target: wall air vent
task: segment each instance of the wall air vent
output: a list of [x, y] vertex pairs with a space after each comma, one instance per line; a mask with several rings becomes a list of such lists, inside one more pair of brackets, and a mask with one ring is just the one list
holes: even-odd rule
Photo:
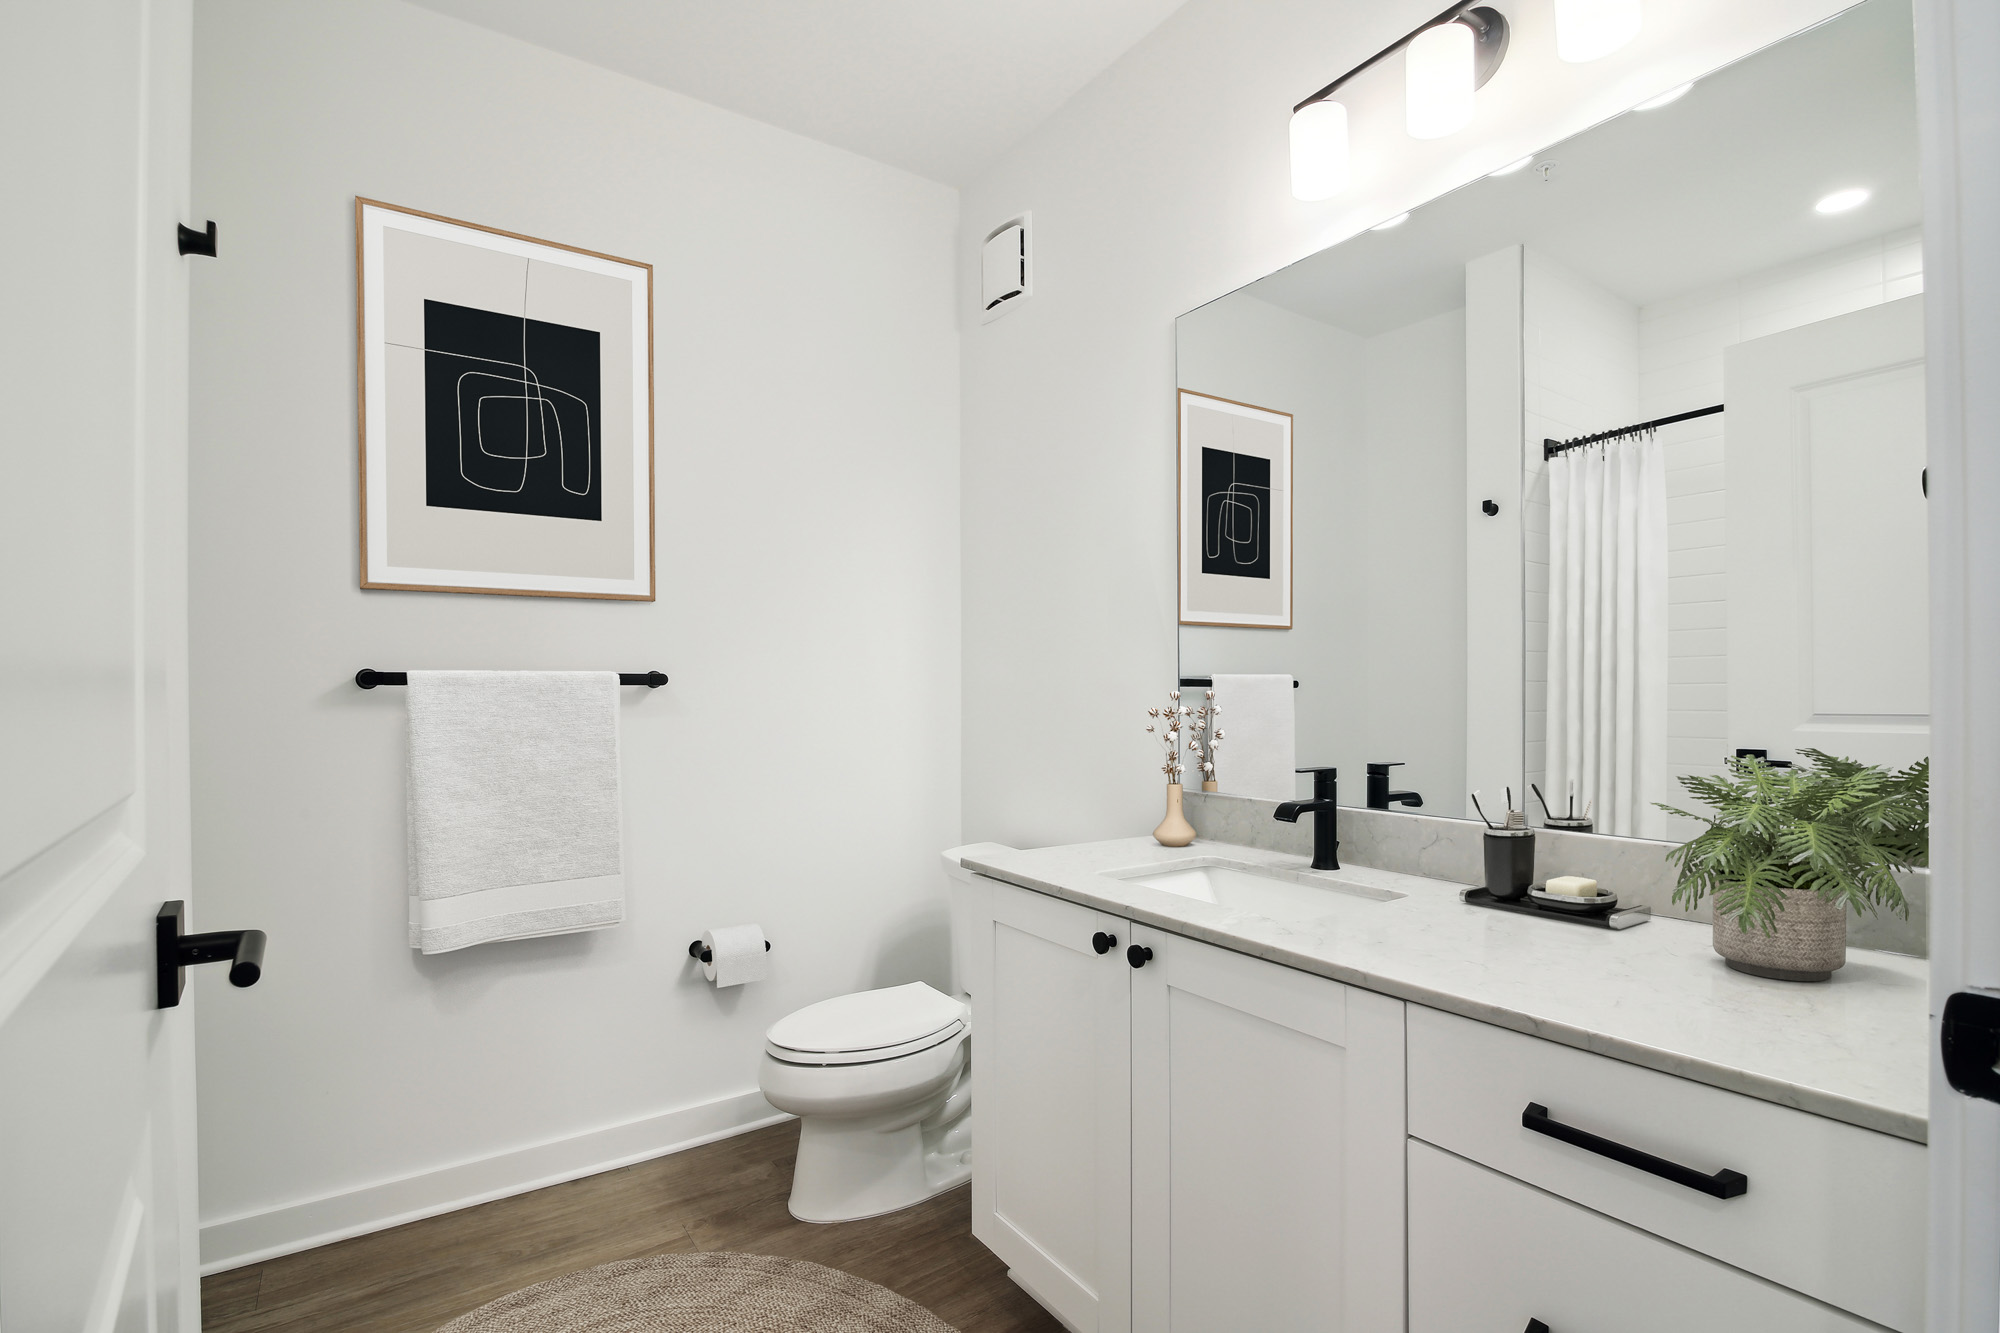
[[981, 322], [989, 322], [1017, 306], [1032, 294], [1032, 274], [1030, 248], [1031, 217], [1025, 213], [990, 231], [982, 248]]

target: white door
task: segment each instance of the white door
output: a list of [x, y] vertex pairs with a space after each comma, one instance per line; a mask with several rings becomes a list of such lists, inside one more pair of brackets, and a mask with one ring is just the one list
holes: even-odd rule
[[1062, 900], [989, 880], [981, 882], [986, 908], [976, 914], [972, 967], [974, 1104], [978, 1109], [973, 1175], [973, 1234], [1010, 1266], [1010, 1275], [1077, 1333], [1126, 1333], [1130, 1320], [1130, 1028], [1126, 922]]
[[[2000, 896], [1994, 880], [2000, 852], [2000, 634], [2000, 337], [2000, 103], [2000, 7], [1987, 0], [1916, 0], [1919, 125], [1923, 154], [1931, 479], [1932, 680], [1935, 717], [1931, 856], [1930, 949], [1933, 1049], [1929, 1126], [1930, 1194], [1928, 1326], [1932, 1333], [1994, 1333], [2000, 1322], [2000, 1103], [1990, 1085], [1974, 1096], [1952, 1087], [1940, 1058], [1943, 1018], [1953, 1004], [2000, 1005]], [[1979, 1051], [1977, 1024], [1962, 1049], [1975, 1054], [1961, 1078], [1992, 1057], [1994, 1046]]]
[[1729, 743], [1791, 760], [1803, 746], [1882, 765], [1904, 766], [1930, 754], [1930, 714], [1923, 297], [1909, 297], [1736, 345], [1725, 352], [1726, 565]]
[[1132, 1027], [1133, 1328], [1139, 1333], [1339, 1333], [1368, 1333], [1404, 1327], [1404, 1151], [1405, 1133], [1404, 1006], [1402, 1002], [1140, 925], [1133, 941], [1151, 954], [1133, 974]]
[[156, 1009], [153, 922], [163, 901], [188, 897], [184, 562], [187, 274], [174, 229], [187, 215], [191, 22], [188, 0], [66, 0], [0, 7], [0, 174], [7, 186], [0, 221], [0, 379], [6, 408], [0, 505], [0, 1327], [11, 1333], [194, 1333], [199, 1324], [195, 1271], [193, 1073], [190, 1007]]

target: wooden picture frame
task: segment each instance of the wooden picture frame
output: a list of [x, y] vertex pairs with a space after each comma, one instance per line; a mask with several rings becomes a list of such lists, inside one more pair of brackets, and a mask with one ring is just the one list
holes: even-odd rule
[[1293, 414], [1183, 389], [1178, 391], [1177, 562], [1180, 624], [1246, 628], [1291, 629], [1293, 620]]
[[355, 203], [357, 372], [359, 405], [360, 587], [367, 589], [652, 601], [656, 594], [652, 265], [357, 196]]

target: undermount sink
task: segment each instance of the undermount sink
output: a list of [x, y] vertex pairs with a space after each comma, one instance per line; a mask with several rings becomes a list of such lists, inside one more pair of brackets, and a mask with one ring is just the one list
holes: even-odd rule
[[1113, 877], [1232, 910], [1256, 914], [1277, 922], [1295, 923], [1320, 920], [1405, 897], [1400, 893], [1335, 879], [1332, 872], [1299, 871], [1205, 857], [1189, 861], [1111, 872]]

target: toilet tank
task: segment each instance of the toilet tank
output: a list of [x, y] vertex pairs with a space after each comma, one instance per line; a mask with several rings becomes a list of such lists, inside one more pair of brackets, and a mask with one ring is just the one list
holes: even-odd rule
[[970, 975], [970, 926], [973, 891], [977, 876], [962, 866], [961, 859], [968, 856], [977, 857], [1015, 849], [1000, 844], [988, 842], [960, 846], [941, 852], [946, 881], [950, 916], [951, 970], [951, 992], [960, 999], [969, 998], [968, 982]]

